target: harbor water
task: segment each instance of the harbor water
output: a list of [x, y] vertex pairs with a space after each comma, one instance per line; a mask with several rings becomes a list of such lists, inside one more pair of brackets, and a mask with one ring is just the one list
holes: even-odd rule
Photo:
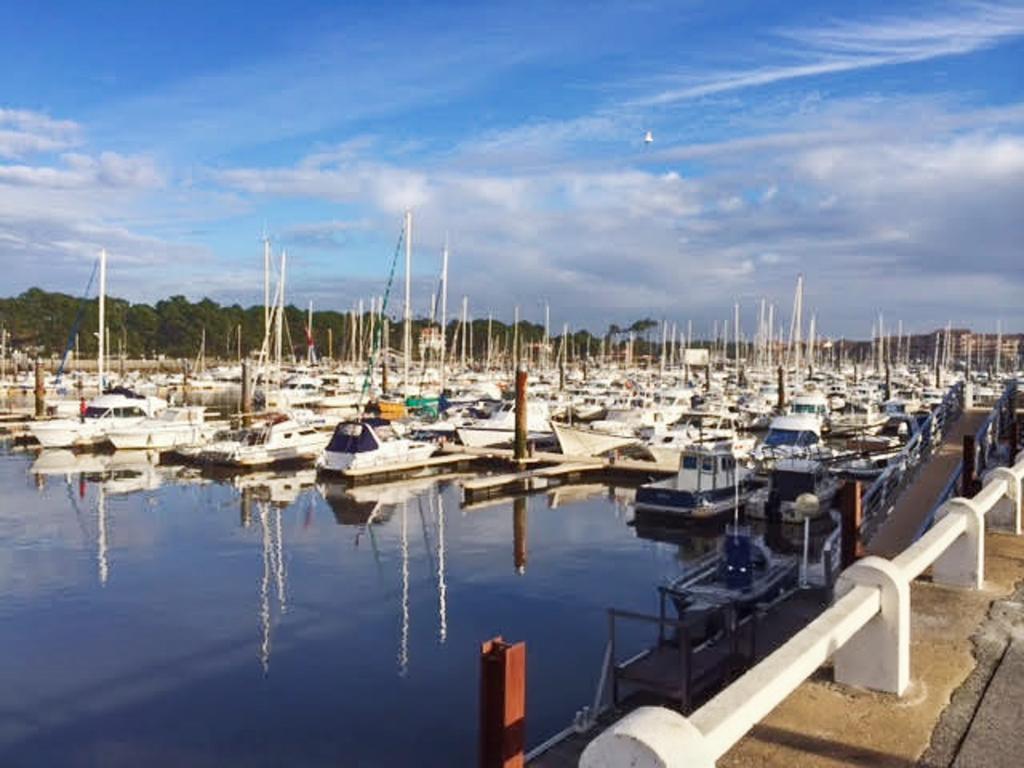
[[181, 467], [160, 466], [143, 455], [28, 452], [0, 446], [0, 766], [219, 765], [472, 765], [476, 758], [479, 644], [495, 635], [528, 644], [527, 742], [532, 746], [567, 725], [594, 694], [607, 636], [607, 607], [657, 612], [656, 585], [680, 573], [686, 559], [708, 550], [708, 542], [671, 543], [640, 538], [628, 524], [627, 493], [593, 485], [463, 510], [457, 483], [430, 479], [356, 490], [317, 481], [312, 470], [215, 478]]

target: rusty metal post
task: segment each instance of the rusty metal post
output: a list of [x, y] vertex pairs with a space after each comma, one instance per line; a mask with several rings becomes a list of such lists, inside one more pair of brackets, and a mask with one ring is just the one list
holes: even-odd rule
[[34, 380], [35, 416], [37, 419], [45, 416], [45, 389], [43, 369], [41, 360], [37, 358], [34, 365]]
[[480, 729], [479, 768], [520, 768], [524, 767], [525, 729], [526, 643], [507, 644], [499, 636], [482, 644], [480, 674]]
[[515, 428], [514, 459], [521, 462], [527, 458], [527, 371], [523, 366], [519, 366], [516, 372], [515, 387]]
[[863, 556], [863, 545], [860, 539], [860, 532], [863, 521], [862, 500], [862, 484], [858, 481], [846, 481], [840, 490], [839, 504], [841, 519], [840, 550], [840, 570], [844, 570]]
[[961, 482], [961, 495], [968, 498], [973, 496], [976, 491], [976, 453], [975, 436], [969, 434], [963, 436], [963, 446]]
[[514, 564], [516, 573], [521, 575], [525, 573], [527, 558], [527, 545], [526, 541], [527, 525], [527, 501], [525, 496], [518, 496], [513, 501]]

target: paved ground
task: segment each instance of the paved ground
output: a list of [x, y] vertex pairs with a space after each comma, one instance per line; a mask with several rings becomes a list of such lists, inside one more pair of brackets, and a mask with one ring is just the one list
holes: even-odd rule
[[[1003, 737], [988, 739], [986, 728], [994, 729], [1014, 716], [1011, 710], [993, 697], [987, 710], [983, 706], [978, 717], [965, 717], [969, 732], [966, 739], [959, 738], [954, 727], [948, 735], [955, 748], [945, 758], [929, 751], [933, 733], [954, 692], [967, 680], [976, 666], [975, 651], [977, 642], [988, 637], [992, 627], [985, 621], [993, 604], [1011, 595], [1024, 575], [1024, 538], [995, 533], [987, 535], [987, 569], [985, 590], [976, 591], [939, 587], [922, 578], [912, 585], [912, 611], [911, 688], [902, 698], [832, 684], [830, 669], [824, 668], [800, 687], [717, 764], [722, 768], [764, 766], [791, 768], [827, 766], [887, 766], [905, 768], [922, 764], [926, 751], [934, 755], [932, 765], [948, 765], [954, 757], [962, 768], [1000, 765], [994, 752], [976, 758], [969, 748], [1003, 743]], [[992, 696], [1004, 695], [1020, 707], [1022, 679], [1011, 680], [1020, 668], [1018, 654], [1006, 655], [1004, 676], [986, 687]], [[1014, 766], [1024, 765], [1024, 749], [1006, 744]], [[1023, 723], [1018, 717], [1014, 728], [1019, 738]]]
[[977, 768], [981, 766], [1000, 768], [1024, 764], [1024, 670], [1024, 585], [1020, 585], [1011, 597], [994, 603], [987, 618], [973, 638], [977, 665], [966, 681], [956, 692], [933, 733], [931, 743], [920, 763], [926, 768]]

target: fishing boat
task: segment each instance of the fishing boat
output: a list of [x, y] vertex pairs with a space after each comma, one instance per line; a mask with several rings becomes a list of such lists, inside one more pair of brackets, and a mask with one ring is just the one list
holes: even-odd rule
[[319, 470], [326, 472], [342, 472], [353, 469], [380, 468], [414, 462], [429, 458], [436, 450], [435, 443], [412, 440], [399, 436], [389, 421], [375, 418], [366, 418], [358, 421], [346, 421], [338, 424], [328, 444], [317, 458], [316, 465]]
[[827, 515], [840, 486], [838, 479], [819, 461], [789, 458], [778, 461], [771, 473], [769, 485], [752, 494], [747, 505], [747, 516], [756, 519], [771, 519], [776, 516], [781, 522], [802, 523], [805, 518], [816, 519]]
[[209, 441], [216, 432], [217, 426], [205, 422], [205, 408], [200, 406], [168, 407], [155, 416], [130, 425], [121, 426], [110, 430], [107, 435], [108, 439], [117, 450], [135, 449], [140, 450], [170, 450], [175, 448], [202, 445]]
[[692, 445], [682, 453], [679, 471], [675, 476], [641, 486], [636, 492], [635, 509], [638, 514], [649, 513], [668, 514], [682, 520], [712, 520], [737, 511], [751, 495], [751, 473], [738, 463], [731, 444], [727, 440], [715, 443], [701, 443]]
[[107, 441], [114, 430], [135, 426], [148, 419], [152, 419], [169, 406], [162, 398], [140, 395], [125, 389], [114, 389], [87, 402], [83, 415], [76, 419], [70, 418], [34, 422], [29, 425], [32, 436], [45, 448], [64, 448], [96, 446]]

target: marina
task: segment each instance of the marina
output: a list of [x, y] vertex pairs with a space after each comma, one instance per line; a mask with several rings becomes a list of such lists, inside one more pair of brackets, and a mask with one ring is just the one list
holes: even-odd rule
[[1024, 0], [771, 3], [730, 2], [356, 3], [205, 0], [201, 3], [13, 4], [0, 30], [0, 598], [0, 768], [821, 768], [1019, 768], [1024, 744], [1024, 290], [1024, 79]]

